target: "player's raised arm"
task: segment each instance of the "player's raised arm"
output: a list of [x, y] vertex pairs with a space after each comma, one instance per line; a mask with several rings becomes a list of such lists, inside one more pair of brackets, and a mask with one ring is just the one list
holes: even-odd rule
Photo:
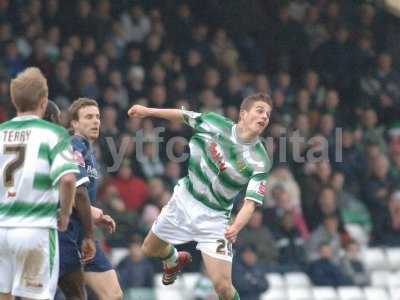
[[141, 105], [133, 105], [128, 111], [128, 116], [130, 117], [143, 118], [150, 117], [154, 117], [166, 119], [170, 121], [175, 121], [184, 122], [183, 111], [179, 109], [163, 109], [146, 107]]

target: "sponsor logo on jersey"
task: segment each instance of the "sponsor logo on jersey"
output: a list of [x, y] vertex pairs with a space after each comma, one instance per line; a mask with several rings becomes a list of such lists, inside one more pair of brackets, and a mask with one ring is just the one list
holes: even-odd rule
[[87, 168], [87, 172], [88, 176], [93, 178], [98, 179], [99, 177], [97, 169], [92, 166], [88, 166]]
[[262, 181], [259, 185], [259, 187], [257, 193], [263, 195], [267, 194], [266, 193], [266, 184], [263, 182]]
[[227, 169], [226, 168], [225, 162], [224, 162], [222, 154], [218, 151], [218, 147], [217, 143], [213, 142], [212, 142], [209, 147], [210, 152], [213, 160], [217, 163], [220, 171], [222, 172]]
[[85, 167], [85, 161], [83, 156], [82, 153], [78, 151], [74, 151], [73, 153], [73, 157], [74, 161], [78, 163], [80, 167]]

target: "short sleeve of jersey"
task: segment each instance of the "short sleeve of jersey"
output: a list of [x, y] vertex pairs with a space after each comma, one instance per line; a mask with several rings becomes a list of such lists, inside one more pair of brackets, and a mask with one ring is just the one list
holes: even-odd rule
[[267, 173], [258, 173], [250, 178], [247, 188], [245, 196], [245, 199], [248, 199], [254, 201], [259, 204], [261, 205], [263, 204], [266, 192], [266, 187]]
[[74, 138], [72, 138], [72, 144], [73, 158], [78, 167], [79, 171], [80, 172], [76, 174], [76, 187], [83, 185], [87, 186], [90, 180], [88, 175], [87, 172], [85, 159], [88, 149], [84, 142], [78, 139]]
[[63, 130], [61, 134], [58, 134], [57, 140], [54, 147], [50, 151], [51, 164], [50, 169], [50, 178], [53, 186], [57, 184], [60, 178], [64, 175], [68, 173], [78, 173], [79, 171], [76, 163], [74, 162], [71, 145], [70, 138], [66, 130]]
[[232, 121], [214, 112], [200, 113], [195, 112], [191, 111], [183, 110], [183, 114], [184, 122], [193, 128], [197, 131], [204, 132], [218, 132], [223, 131], [232, 127], [233, 123]]

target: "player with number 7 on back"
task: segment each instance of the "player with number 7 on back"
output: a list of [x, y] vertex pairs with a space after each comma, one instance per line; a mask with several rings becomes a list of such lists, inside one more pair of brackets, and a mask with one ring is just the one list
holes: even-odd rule
[[[41, 119], [45, 112], [48, 101], [48, 90], [47, 81], [39, 69], [30, 67], [24, 70], [11, 80], [10, 88], [11, 100], [17, 111], [17, 116], [9, 121], [0, 124], [0, 300], [10, 300], [17, 296], [27, 299], [53, 299], [57, 286], [59, 264], [58, 259], [58, 246], [57, 229], [63, 231], [67, 228], [75, 194], [75, 173], [79, 172], [78, 167], [74, 162], [68, 133], [64, 128]], [[58, 203], [60, 208], [58, 213]]]
[[[189, 252], [177, 252], [174, 245], [193, 241], [197, 241], [197, 249], [201, 251], [207, 272], [220, 299], [227, 300], [237, 300], [241, 298], [233, 286], [231, 277], [232, 263], [232, 243], [234, 243], [240, 230], [246, 225], [255, 209], [256, 205], [262, 205], [264, 198], [267, 174], [271, 166], [271, 162], [259, 137], [268, 125], [272, 108], [271, 98], [267, 95], [259, 93], [246, 97], [242, 102], [240, 108], [240, 119], [236, 125], [230, 120], [213, 112], [201, 113], [177, 109], [160, 109], [134, 105], [128, 110], [128, 115], [133, 118], [157, 117], [173, 121], [181, 121], [194, 128], [194, 134], [189, 141], [190, 153], [188, 175], [180, 180], [174, 188], [174, 193], [154, 223], [142, 246], [143, 253], [147, 256], [159, 257], [163, 261], [164, 269], [162, 281], [165, 285], [172, 284], [183, 267], [192, 260]], [[229, 220], [235, 197], [242, 191], [245, 191], [245, 202], [231, 225]]]

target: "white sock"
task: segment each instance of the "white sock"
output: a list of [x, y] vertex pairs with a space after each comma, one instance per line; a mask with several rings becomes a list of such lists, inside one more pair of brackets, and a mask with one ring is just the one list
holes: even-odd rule
[[178, 252], [174, 246], [171, 246], [171, 248], [170, 252], [167, 257], [168, 258], [163, 259], [162, 261], [166, 264], [168, 268], [175, 267], [177, 265], [178, 253]]

